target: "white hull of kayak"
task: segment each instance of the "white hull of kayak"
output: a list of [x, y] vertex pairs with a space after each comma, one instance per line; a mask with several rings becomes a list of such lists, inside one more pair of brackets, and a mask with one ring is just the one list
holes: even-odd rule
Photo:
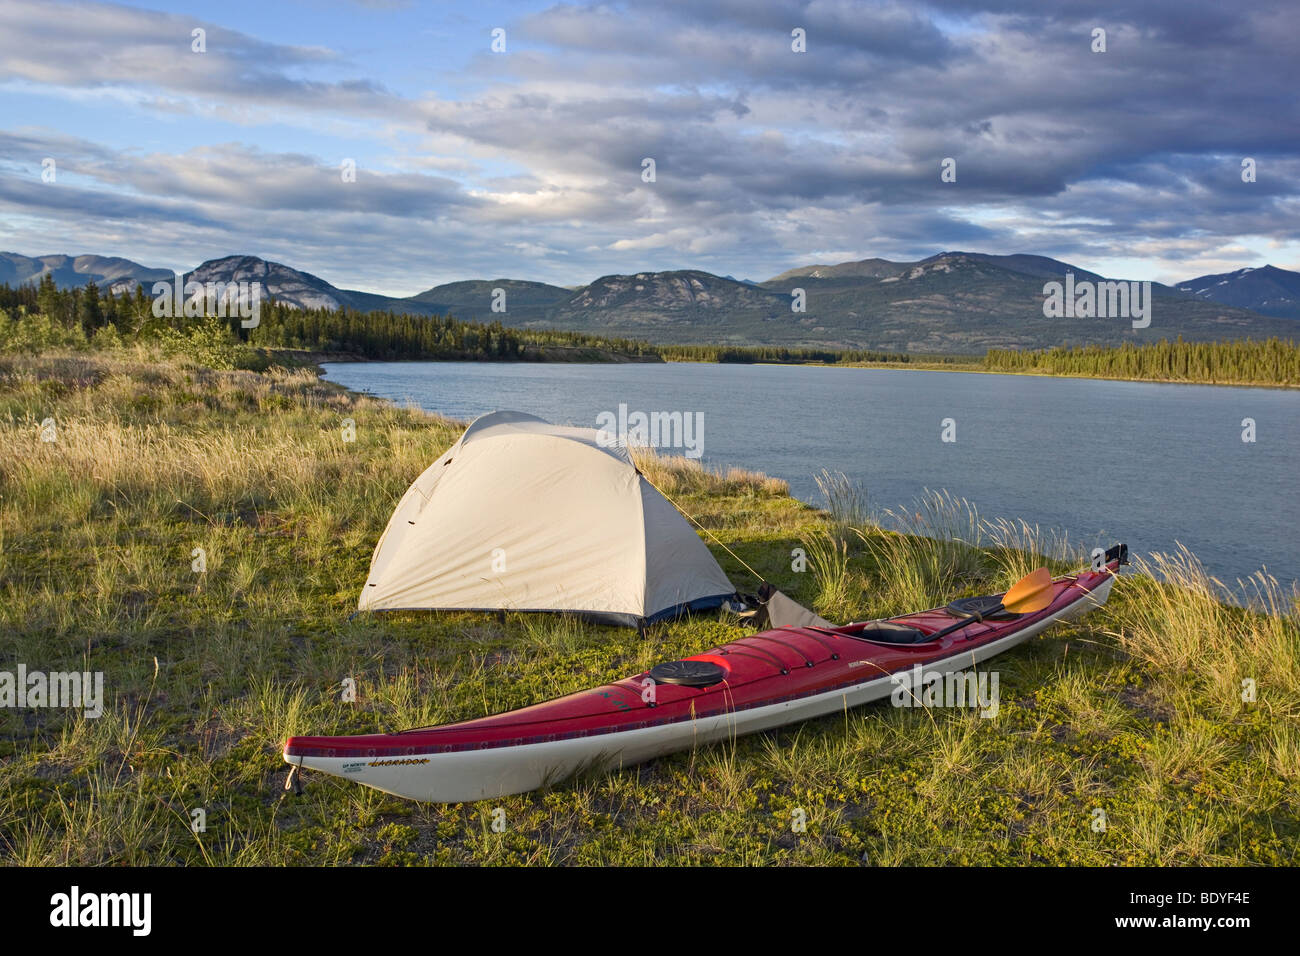
[[[581, 771], [605, 771], [632, 765], [674, 752], [840, 712], [890, 696], [897, 685], [887, 674], [855, 685], [801, 698], [724, 714], [656, 726], [562, 740], [483, 749], [368, 758], [355, 757], [285, 756], [285, 761], [302, 770], [320, 771], [402, 797], [425, 802], [454, 803], [484, 800], [530, 791], [561, 781]], [[1074, 618], [1105, 603], [1115, 580], [1110, 576], [1089, 594], [1055, 614], [1006, 637], [953, 656], [924, 664], [925, 673], [957, 673], [1030, 639], [1054, 623]]]

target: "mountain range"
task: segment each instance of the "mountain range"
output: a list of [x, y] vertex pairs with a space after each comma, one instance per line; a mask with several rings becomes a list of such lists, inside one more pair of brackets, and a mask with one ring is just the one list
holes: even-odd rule
[[103, 289], [113, 287], [116, 293], [127, 287], [133, 291], [137, 283], [149, 284], [156, 281], [171, 280], [172, 271], [164, 269], [152, 269], [123, 258], [92, 255], [71, 256], [65, 255], [50, 255], [30, 257], [4, 251], [0, 256], [0, 281], [13, 286], [39, 282], [46, 275], [52, 275], [57, 286], [63, 288], [83, 286], [92, 280]]
[[[1063, 344], [1112, 344], [1180, 335], [1189, 340], [1300, 336], [1300, 273], [1269, 266], [1192, 279], [1173, 286], [1152, 283], [1152, 321], [1148, 328], [1136, 329], [1124, 318], [1047, 318], [1043, 311], [1044, 283], [1073, 275], [1075, 283], [1102, 281], [1102, 276], [1059, 260], [1041, 256], [946, 252], [910, 263], [879, 259], [799, 267], [759, 283], [692, 269], [604, 276], [576, 289], [517, 279], [469, 280], [443, 284], [406, 298], [342, 289], [312, 274], [253, 256], [230, 256], [204, 262], [186, 279], [202, 282], [258, 281], [275, 300], [301, 308], [381, 310], [501, 322], [508, 326], [573, 330], [666, 343], [695, 343], [885, 349], [921, 353], [977, 353], [989, 348], [1029, 348]], [[0, 283], [35, 282], [48, 273], [61, 288], [92, 282], [118, 293], [171, 278], [171, 273], [119, 258], [54, 255], [33, 258], [0, 252]], [[792, 312], [793, 295], [802, 288], [806, 310]]]
[[1190, 293], [1207, 300], [1249, 309], [1264, 315], [1300, 319], [1300, 273], [1267, 265], [1257, 268], [1245, 268], [1228, 273], [1200, 277], [1178, 285], [1180, 291]]

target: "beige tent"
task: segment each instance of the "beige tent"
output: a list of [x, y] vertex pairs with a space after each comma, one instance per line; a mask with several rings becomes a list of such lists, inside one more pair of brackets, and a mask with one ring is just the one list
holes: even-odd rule
[[358, 606], [364, 610], [439, 609], [573, 612], [633, 626], [693, 609], [718, 607], [734, 595], [736, 590], [685, 518], [645, 480], [632, 463], [625, 447], [603, 445], [595, 429], [555, 426], [526, 413], [502, 411], [477, 418], [454, 445], [416, 480], [401, 500], [375, 550]]

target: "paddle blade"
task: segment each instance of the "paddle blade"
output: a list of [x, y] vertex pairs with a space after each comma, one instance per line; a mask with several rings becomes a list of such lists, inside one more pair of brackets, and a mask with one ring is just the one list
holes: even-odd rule
[[1039, 568], [1020, 580], [1007, 591], [1002, 603], [1006, 611], [1014, 613], [1032, 613], [1043, 610], [1050, 604], [1052, 597], [1052, 580], [1050, 572], [1045, 568]]

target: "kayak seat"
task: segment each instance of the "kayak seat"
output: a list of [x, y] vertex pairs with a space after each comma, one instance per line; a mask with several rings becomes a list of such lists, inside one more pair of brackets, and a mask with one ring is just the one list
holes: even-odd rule
[[929, 636], [920, 630], [902, 625], [885, 622], [872, 622], [867, 624], [860, 630], [853, 632], [851, 636], [875, 642], [895, 644], [909, 644], [922, 643], [929, 640]]

